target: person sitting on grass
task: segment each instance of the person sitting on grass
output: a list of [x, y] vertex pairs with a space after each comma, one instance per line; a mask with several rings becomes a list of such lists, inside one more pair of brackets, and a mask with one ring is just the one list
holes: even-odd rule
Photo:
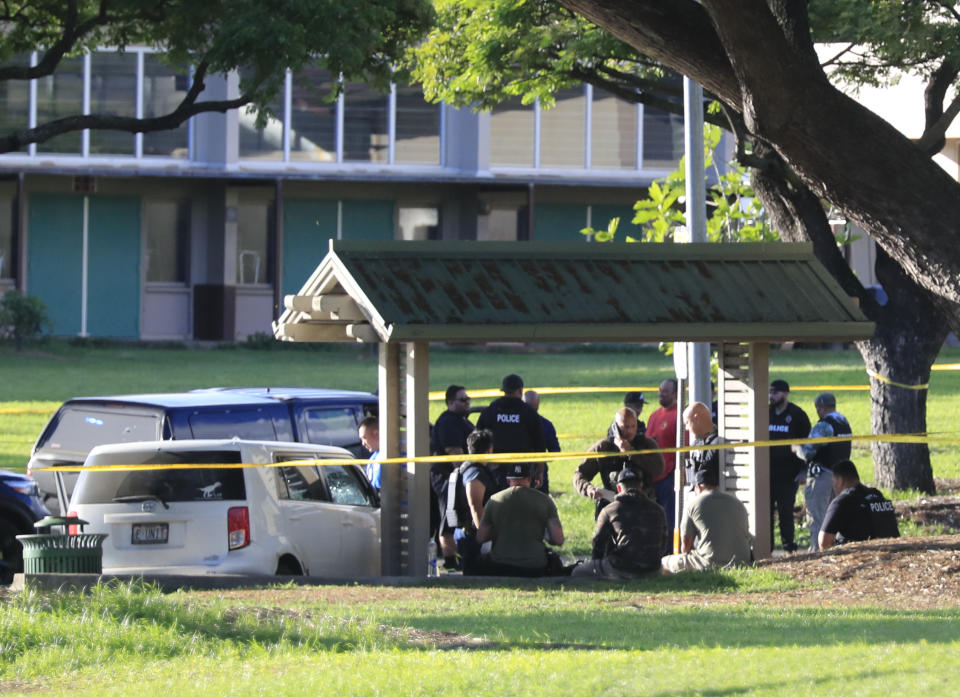
[[576, 577], [589, 577], [616, 580], [630, 579], [660, 569], [660, 559], [668, 551], [669, 535], [665, 512], [661, 506], [644, 493], [644, 480], [641, 474], [625, 467], [617, 475], [617, 495], [614, 501], [600, 512], [593, 537], [592, 559], [575, 568], [572, 575]]
[[506, 471], [508, 488], [492, 496], [486, 504], [476, 538], [478, 543], [492, 542], [491, 552], [483, 557], [479, 573], [494, 576], [517, 576], [532, 577], [550, 575], [563, 575], [567, 573], [558, 555], [547, 550], [544, 540], [559, 547], [564, 541], [564, 534], [555, 503], [551, 497], [531, 487], [531, 465], [517, 462], [501, 465]]
[[899, 537], [899, 531], [893, 503], [884, 497], [880, 490], [862, 485], [856, 466], [851, 461], [845, 460], [836, 464], [833, 469], [833, 488], [836, 496], [828, 506], [818, 538], [819, 549], [824, 550], [843, 542]]
[[703, 571], [713, 567], [726, 567], [752, 563], [752, 537], [749, 531], [747, 510], [742, 502], [731, 494], [718, 490], [719, 474], [715, 469], [705, 468], [696, 472], [695, 477], [697, 495], [689, 499], [685, 506], [681, 522], [681, 553], [663, 557], [661, 564], [664, 574], [671, 574], [683, 571]]

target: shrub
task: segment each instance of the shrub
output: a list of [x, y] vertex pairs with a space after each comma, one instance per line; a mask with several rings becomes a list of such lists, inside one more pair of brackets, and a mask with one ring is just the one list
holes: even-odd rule
[[24, 341], [39, 335], [52, 328], [52, 324], [48, 316], [46, 306], [39, 298], [22, 295], [18, 290], [8, 290], [0, 300], [0, 337], [13, 339], [17, 352], [22, 351]]

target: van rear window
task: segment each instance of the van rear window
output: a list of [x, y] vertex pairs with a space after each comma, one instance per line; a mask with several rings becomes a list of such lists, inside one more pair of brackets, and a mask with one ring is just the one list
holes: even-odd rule
[[123, 409], [74, 407], [66, 406], [60, 412], [56, 424], [53, 429], [38, 447], [54, 449], [65, 454], [76, 454], [84, 457], [93, 447], [103, 444], [158, 440], [161, 434], [161, 414], [133, 413]]
[[[75, 502], [79, 504], [100, 504], [151, 499], [166, 502], [222, 501], [241, 501], [246, 499], [243, 469], [204, 468], [186, 469], [157, 469], [126, 471], [90, 471], [85, 473], [85, 483], [76, 491]], [[167, 452], [159, 453], [145, 464], [228, 464], [241, 462], [240, 451], [227, 451]]]
[[261, 409], [233, 409], [228, 411], [219, 412], [205, 411], [197, 411], [189, 416], [189, 421], [192, 437], [198, 439], [227, 439], [235, 437], [253, 440], [278, 440], [277, 434], [271, 413]]

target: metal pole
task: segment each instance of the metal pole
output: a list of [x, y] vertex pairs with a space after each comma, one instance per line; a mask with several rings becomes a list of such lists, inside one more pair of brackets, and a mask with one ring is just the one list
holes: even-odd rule
[[[689, 242], [706, 242], [706, 223], [704, 146], [703, 127], [703, 88], [688, 77], [684, 77], [684, 99], [686, 206], [686, 223]], [[691, 347], [689, 385], [690, 389], [689, 403], [702, 402], [709, 406], [712, 402], [710, 383], [710, 345], [703, 343], [695, 343]]]

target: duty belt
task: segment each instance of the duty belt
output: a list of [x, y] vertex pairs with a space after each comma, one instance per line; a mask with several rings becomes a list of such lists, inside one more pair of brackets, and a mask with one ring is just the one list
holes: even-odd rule
[[808, 476], [815, 477], [819, 476], [824, 471], [832, 473], [832, 469], [824, 465], [818, 464], [812, 464], [808, 466]]

